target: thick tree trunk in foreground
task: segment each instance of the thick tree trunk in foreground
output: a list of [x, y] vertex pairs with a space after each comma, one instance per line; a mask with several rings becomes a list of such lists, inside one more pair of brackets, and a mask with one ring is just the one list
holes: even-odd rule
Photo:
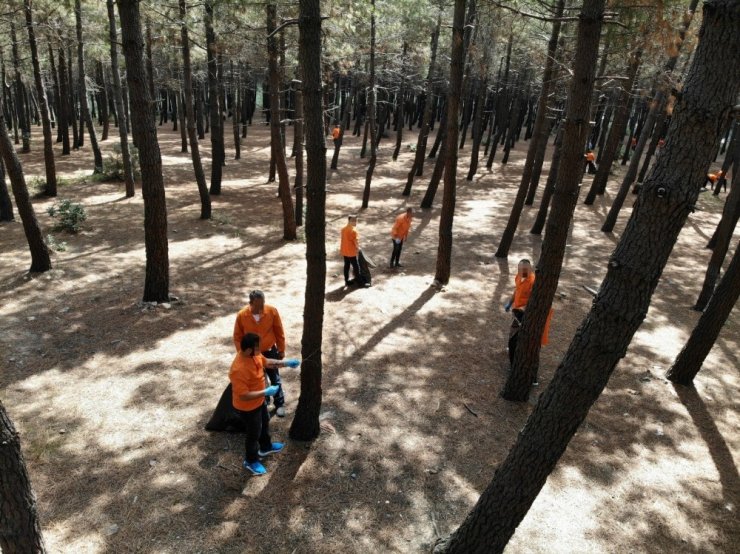
[[[190, 145], [191, 157], [201, 203], [200, 219], [210, 219], [212, 210], [210, 197], [206, 181], [199, 149], [198, 137], [196, 133], [196, 125], [193, 107], [192, 93], [193, 89], [188, 28], [186, 22], [187, 9], [185, 0], [179, 0], [179, 10], [181, 23], [181, 45], [183, 61], [183, 77], [185, 93], [185, 109], [187, 124], [187, 129]], [[195, 93], [200, 95], [200, 90]]]
[[45, 187], [45, 195], [52, 197], [57, 196], [57, 184], [51, 123], [49, 115], [49, 111], [45, 89], [42, 80], [33, 20], [31, 0], [24, 0], [25, 15], [33, 68], [35, 84], [42, 124], [44, 147], [44, 158], [46, 182]]
[[367, 119], [369, 127], [370, 141], [370, 158], [366, 172], [365, 183], [362, 201], [362, 209], [368, 208], [369, 202], [372, 178], [377, 159], [377, 148], [378, 132], [376, 118], [376, 99], [377, 99], [375, 75], [375, 0], [371, 0], [371, 34], [370, 57], [370, 74], [368, 108], [368, 115]]
[[702, 366], [740, 295], [740, 244], [738, 244], [732, 260], [727, 270], [713, 294], [691, 335], [688, 341], [677, 357], [667, 376], [672, 382], [684, 385], [690, 385]]
[[216, 37], [213, 25], [213, 0], [205, 0], [205, 29], [207, 56], [207, 67], [209, 94], [210, 122], [211, 130], [210, 137], [212, 153], [210, 195], [217, 195], [221, 194], [222, 169], [225, 159], [223, 124], [222, 114], [224, 107], [220, 101], [219, 86], [219, 75], [216, 50]]
[[[75, 0], [75, 10], [76, 24], [78, 65], [80, 106], [81, 116], [87, 128], [94, 157], [94, 173], [101, 173], [103, 170], [103, 163], [102, 156], [97, 139], [96, 133], [88, 104], [88, 98], [86, 84], [86, 76], [84, 62], [84, 47], [82, 31], [81, 6], [81, 0]], [[80, 132], [80, 136], [84, 135], [84, 131], [81, 124]]]
[[[642, 189], [620, 241], [610, 259], [606, 276], [590, 311], [578, 330], [552, 380], [542, 395], [508, 455], [498, 468], [493, 479], [459, 529], [435, 549], [437, 554], [448, 553], [485, 554], [501, 552], [524, 517], [572, 438], [606, 385], [615, 366], [626, 353], [630, 341], [644, 319], [652, 296], [678, 236], [698, 196], [697, 182], [701, 182], [717, 144], [717, 129], [733, 103], [740, 81], [740, 65], [727, 66], [722, 54], [740, 50], [740, 3], [736, 0], [710, 0], [704, 4], [704, 16], [693, 64], [675, 108], [664, 148]], [[723, 80], [715, 79], [721, 72]]]
[[[167, 228], [167, 213], [160, 152], [153, 113], [152, 102], [147, 84], [147, 74], [144, 63], [144, 46], [138, 0], [117, 0], [122, 33], [122, 47], [125, 58], [127, 71], [126, 75], [128, 88], [130, 94], [132, 134], [138, 147], [144, 205], [144, 232], [146, 251], [146, 272], [143, 301], [165, 302], [169, 301], [169, 274]], [[119, 125], [125, 120], [123, 112], [119, 117]]]
[[0, 155], [3, 159], [10, 181], [18, 212], [22, 220], [24, 231], [30, 250], [32, 260], [30, 272], [44, 272], [51, 269], [51, 263], [48, 249], [46, 245], [33, 208], [26, 185], [21, 165], [7, 131], [5, 121], [4, 108], [0, 103]]
[[[111, 58], [111, 69], [113, 80], [113, 94], [117, 112], [121, 114], [125, 112], [119, 69], [116, 25], [113, 0], [107, 0], [107, 9], [109, 24], [110, 52]], [[123, 166], [126, 198], [135, 196], [135, 184], [132, 164], [128, 141], [128, 131], [125, 117], [120, 117], [118, 124], [118, 128]]]
[[320, 0], [300, 0], [299, 47], [299, 58], [303, 80], [302, 89], [304, 109], [307, 161], [307, 178], [306, 249], [307, 271], [302, 342], [301, 390], [295, 415], [289, 431], [290, 437], [295, 440], [310, 440], [316, 438], [320, 431], [319, 419], [322, 397], [322, 346], [326, 266], [325, 224], [326, 176], [326, 148], [324, 139], [321, 72], [321, 21]]
[[303, 207], [304, 185], [303, 172], [304, 174], [304, 120], [303, 97], [302, 91], [299, 85], [295, 91], [294, 97], [295, 101], [294, 109], [295, 113], [294, 118], [294, 139], [295, 173], [294, 185], [295, 195], [295, 218], [297, 226], [303, 226]]
[[7, 554], [39, 554], [46, 552], [36, 505], [36, 499], [32, 489], [24, 458], [20, 446], [20, 438], [2, 403], [0, 403], [0, 497], [2, 504], [0, 511], [0, 550]]
[[441, 15], [439, 15], [431, 40], [431, 54], [430, 63], [425, 84], [426, 101], [424, 108], [422, 123], [418, 138], [413, 165], [407, 176], [407, 181], [402, 194], [406, 197], [410, 195], [414, 177], [422, 175], [425, 154], [432, 116], [433, 96], [433, 81], [435, 70], [439, 36], [441, 25]]
[[297, 234], [295, 216], [283, 144], [281, 139], [280, 116], [280, 76], [278, 68], [278, 52], [275, 35], [269, 36], [275, 29], [277, 25], [276, 4], [267, 4], [266, 8], [267, 18], [267, 45], [268, 53], [271, 143], [271, 154], [276, 166], [278, 177], [278, 190], [282, 205], [283, 213], [283, 239], [288, 240], [296, 240]]
[[531, 386], [537, 374], [542, 334], [550, 311], [558, 283], [573, 213], [577, 202], [584, 165], [583, 151], [590, 133], [589, 126], [582, 121], [588, 121], [596, 74], [595, 70], [598, 54], [605, 0], [586, 0], [580, 16], [573, 72], [568, 98], [568, 107], [563, 127], [564, 131], [561, 161], [540, 257], [536, 269], [536, 278], [532, 293], [526, 307], [511, 370], [502, 393], [506, 400], [523, 401], [527, 400]]
[[712, 297], [721, 268], [730, 245], [735, 226], [732, 216], [740, 210], [740, 178], [737, 172], [733, 177], [733, 181], [730, 192], [726, 200], [720, 224], [717, 229], [717, 239], [709, 262], [700, 294], [694, 307], [695, 310], [703, 311]]
[[0, 153], [0, 222], [8, 222], [14, 220], [13, 206], [5, 180], [5, 170], [2, 156]]
[[732, 165], [733, 171], [733, 178], [740, 168], [740, 119], [735, 121], [733, 126], [732, 137], [729, 147], [722, 165], [723, 176], [716, 182], [713, 192], [713, 196], [718, 196], [722, 188], [726, 187], [727, 173]]
[[463, 32], [466, 0], [455, 0], [453, 21], [449, 87], [447, 105], [447, 127], [445, 141], [445, 154], [443, 200], [440, 218], [439, 239], [436, 266], [435, 281], [443, 285], [449, 282], [451, 271], [451, 263], [453, 240], [453, 223], [456, 200], [456, 186], [458, 151], [458, 122], [461, 90], [463, 77], [464, 50]]

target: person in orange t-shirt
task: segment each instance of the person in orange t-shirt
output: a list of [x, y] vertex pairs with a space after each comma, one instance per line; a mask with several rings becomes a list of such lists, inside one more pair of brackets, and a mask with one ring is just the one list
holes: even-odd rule
[[703, 188], [707, 189], [706, 188], [708, 184], [714, 185], [716, 182], [724, 176], [724, 172], [721, 170], [715, 171], [717, 172], [707, 174], [707, 179], [704, 184]]
[[[370, 284], [365, 283], [361, 276], [358, 260], [359, 249], [359, 235], [356, 229], [357, 221], [357, 216], [352, 215], [348, 217], [348, 222], [346, 226], [342, 228], [340, 236], [340, 252], [344, 260], [344, 267], [343, 271], [344, 275], [345, 286], [348, 287], [353, 284], [362, 284], [367, 287]], [[349, 271], [351, 265], [355, 278], [350, 282], [349, 275]]]
[[[514, 318], [511, 325], [510, 334], [508, 345], [510, 364], [513, 364], [514, 355], [518, 339], [518, 335], [524, 315], [524, 311], [532, 292], [535, 281], [535, 274], [530, 261], [526, 259], [521, 259], [518, 265], [518, 270], [515, 280], [515, 290], [511, 298], [504, 306], [506, 312], [512, 311]], [[551, 309], [548, 315], [547, 319], [541, 340], [541, 345], [548, 345], [549, 337], [549, 331], [553, 310]], [[535, 378], [534, 386], [538, 384]]]
[[342, 133], [340, 127], [337, 123], [333, 128], [332, 132], [332, 136], [334, 143], [335, 146], [337, 146]]
[[264, 475], [267, 471], [259, 459], [282, 450], [284, 445], [278, 442], [272, 442], [269, 431], [269, 416], [265, 398], [276, 394], [280, 388], [276, 385], [268, 386], [265, 374], [265, 367], [279, 368], [290, 364], [274, 359], [268, 359], [259, 353], [260, 337], [253, 333], [248, 333], [240, 339], [240, 350], [236, 355], [231, 365], [229, 377], [232, 387], [232, 406], [246, 428], [244, 468], [254, 475]]
[[[248, 333], [253, 333], [259, 336], [260, 340], [259, 351], [266, 357], [280, 360], [284, 358], [286, 348], [285, 333], [280, 316], [276, 308], [265, 304], [265, 294], [259, 290], [253, 290], [249, 295], [249, 304], [240, 310], [236, 317], [233, 333], [233, 341], [237, 352], [241, 351], [241, 340]], [[273, 396], [277, 414], [280, 418], [285, 416], [285, 396], [280, 375], [277, 368], [268, 367], [267, 372], [272, 384], [278, 386], [278, 392]]]
[[413, 216], [413, 209], [409, 207], [405, 212], [397, 217], [392, 228], [391, 233], [393, 248], [390, 263], [390, 268], [403, 267], [400, 263], [400, 257], [403, 245], [403, 243], [407, 240], [411, 225]]
[[586, 169], [587, 169], [589, 174], [596, 174], [597, 170], [595, 163], [594, 163], [596, 158], [592, 150], [589, 149], [584, 156]]

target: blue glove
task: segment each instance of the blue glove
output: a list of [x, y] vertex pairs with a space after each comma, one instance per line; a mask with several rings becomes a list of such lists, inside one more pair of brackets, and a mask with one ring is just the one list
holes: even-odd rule
[[506, 312], [509, 312], [511, 309], [513, 303], [511, 299], [504, 304], [504, 308]]
[[265, 389], [265, 396], [274, 396], [278, 393], [279, 389], [279, 385], [273, 385]]
[[301, 362], [300, 361], [300, 360], [294, 358], [290, 358], [290, 359], [283, 360], [283, 364], [284, 363], [286, 367], [295, 368], [299, 367]]

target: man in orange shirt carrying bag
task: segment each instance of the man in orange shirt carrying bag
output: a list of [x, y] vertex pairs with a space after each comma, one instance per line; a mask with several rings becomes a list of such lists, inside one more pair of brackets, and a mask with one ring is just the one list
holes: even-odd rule
[[[253, 333], [260, 337], [259, 351], [264, 357], [280, 360], [284, 358], [286, 346], [284, 329], [278, 312], [274, 307], [265, 304], [265, 294], [259, 290], [253, 290], [249, 295], [249, 304], [239, 311], [236, 317], [233, 334], [233, 341], [237, 352], [241, 352], [241, 340], [247, 333]], [[285, 417], [285, 397], [279, 372], [277, 368], [268, 366], [266, 370], [272, 384], [277, 386], [278, 390], [274, 397], [276, 413], [279, 417]]]
[[[370, 285], [363, 277], [361, 273], [358, 261], [358, 256], [360, 252], [359, 241], [359, 235], [356, 229], [357, 221], [357, 216], [352, 215], [348, 217], [348, 222], [346, 226], [342, 228], [340, 236], [340, 252], [344, 260], [344, 267], [343, 271], [344, 275], [345, 286], [348, 287], [353, 284], [357, 284], [368, 288]], [[349, 280], [349, 271], [351, 265], [354, 276], [353, 280]]]
[[404, 267], [400, 263], [400, 257], [403, 244], [407, 239], [410, 229], [413, 216], [413, 209], [409, 207], [406, 209], [405, 213], [398, 216], [395, 221], [391, 231], [391, 235], [393, 247], [390, 263], [390, 268]]

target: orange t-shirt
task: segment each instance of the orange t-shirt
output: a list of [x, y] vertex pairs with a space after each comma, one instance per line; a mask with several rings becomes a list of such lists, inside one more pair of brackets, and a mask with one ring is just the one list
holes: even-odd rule
[[708, 179], [709, 180], [713, 183], [715, 183], [718, 179], [720, 176], [720, 174], [718, 173], [710, 173], [706, 175]]
[[586, 154], [586, 160], [590, 162], [596, 161], [595, 160], [595, 155], [591, 152], [590, 152]]
[[243, 400], [239, 397], [249, 392], [261, 391], [265, 389], [266, 385], [264, 369], [266, 362], [266, 358], [260, 354], [256, 356], [251, 356], [247, 355], [243, 352], [239, 352], [232, 363], [229, 374], [229, 379], [232, 386], [232, 404], [235, 409], [243, 411], [251, 411], [260, 407], [265, 401], [264, 397], [259, 397], [249, 400]]
[[341, 134], [340, 128], [339, 127], [335, 127], [332, 131], [332, 136], [334, 140], [335, 140], [339, 138]]
[[514, 301], [512, 307], [515, 309], [523, 309], [529, 300], [535, 279], [535, 275], [532, 271], [525, 280], [517, 274], [515, 278], [515, 286]]
[[237, 352], [241, 352], [241, 340], [246, 334], [251, 333], [257, 334], [260, 338], [260, 351], [263, 352], [270, 350], [275, 344], [279, 352], [285, 352], [286, 345], [285, 340], [285, 335], [281, 319], [277, 310], [273, 307], [265, 304], [262, 313], [257, 321], [252, 313], [251, 306], [247, 305], [237, 313], [233, 334], [233, 341]]
[[405, 213], [398, 216], [395, 221], [391, 231], [391, 235], [393, 239], [400, 239], [405, 241], [408, 237], [409, 232], [411, 225], [411, 218]]
[[341, 231], [340, 251], [342, 256], [349, 257], [357, 257], [359, 250], [359, 236], [356, 228], [349, 224], [347, 224]]

